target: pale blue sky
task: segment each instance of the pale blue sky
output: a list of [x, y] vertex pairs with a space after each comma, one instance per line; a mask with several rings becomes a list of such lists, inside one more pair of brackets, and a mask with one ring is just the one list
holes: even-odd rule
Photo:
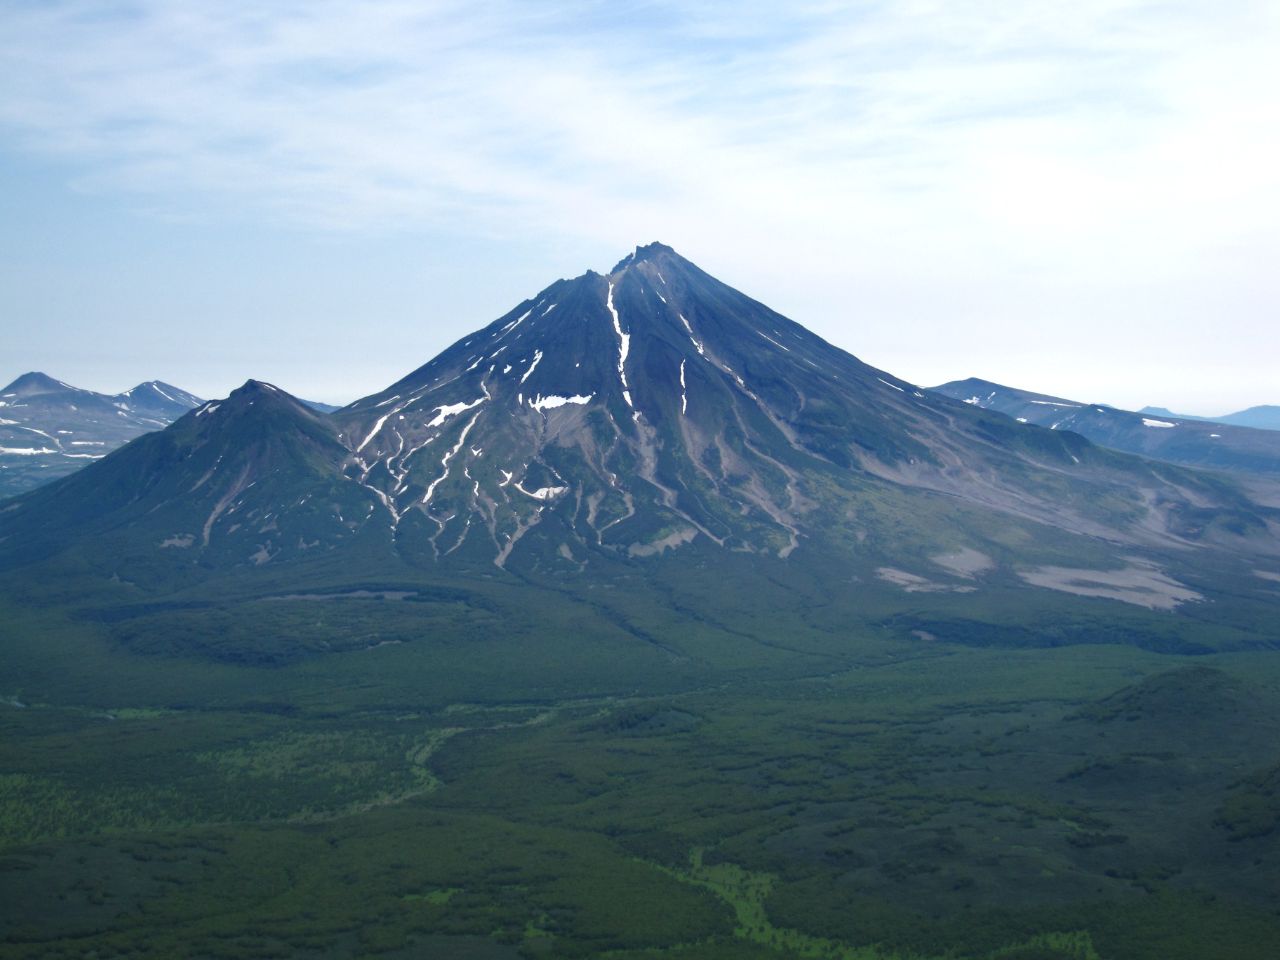
[[237, 2], [8, 0], [0, 19], [0, 380], [36, 368], [81, 385], [114, 392], [153, 377], [217, 397], [252, 375], [306, 396], [340, 402], [377, 390], [558, 277], [607, 268], [638, 242], [662, 239], [710, 271], [868, 361], [921, 384], [974, 375], [1087, 400], [1215, 413], [1280, 399], [1280, 322], [1273, 276], [1280, 254], [1280, 6], [1270, 2], [805, 2], [794, 4], [682, 2]]

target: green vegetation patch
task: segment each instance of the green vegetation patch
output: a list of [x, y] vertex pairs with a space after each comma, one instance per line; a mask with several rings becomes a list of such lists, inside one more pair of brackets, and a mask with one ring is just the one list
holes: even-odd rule
[[1227, 830], [1231, 840], [1243, 840], [1268, 836], [1280, 829], [1280, 765], [1258, 772], [1246, 778], [1234, 787], [1219, 811], [1217, 823]]

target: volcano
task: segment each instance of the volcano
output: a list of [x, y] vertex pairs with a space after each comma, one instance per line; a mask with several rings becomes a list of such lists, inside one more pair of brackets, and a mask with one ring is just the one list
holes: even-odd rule
[[[547, 522], [572, 557], [604, 547], [633, 556], [651, 556], [695, 540], [787, 559], [808, 539], [831, 532], [830, 504], [869, 490], [924, 493], [1081, 533], [1152, 545], [1204, 538], [1213, 519], [1198, 530], [1164, 471], [1101, 451], [1075, 434], [1028, 428], [934, 394], [860, 361], [771, 309], [716, 280], [663, 244], [642, 245], [605, 275], [592, 272], [553, 284], [380, 393], [354, 403], [333, 416], [352, 455], [346, 475], [373, 493], [396, 540], [427, 541], [433, 560], [457, 553], [488, 557], [500, 567], [532, 529]], [[1229, 513], [1250, 512], [1242, 500], [1190, 475], [1177, 478]]]
[[[0, 507], [0, 563], [12, 569], [68, 553], [114, 573], [130, 559], [164, 583], [178, 569], [184, 583], [241, 568], [297, 569], [300, 580], [320, 557], [332, 568], [585, 577], [611, 564], [657, 563], [682, 553], [742, 557], [850, 582], [886, 581], [907, 592], [974, 591], [982, 576], [1017, 573], [1023, 585], [1049, 585], [1055, 577], [1025, 575], [1028, 568], [1159, 567], [1170, 557], [1271, 558], [1280, 552], [1275, 491], [1103, 449], [1071, 431], [1043, 429], [926, 390], [861, 361], [698, 268], [666, 245], [640, 246], [608, 272], [557, 281], [379, 393], [324, 416], [272, 386], [251, 381], [226, 400], [204, 403], [162, 432], [143, 437], [73, 476]], [[1171, 590], [1181, 603], [1196, 591]]]

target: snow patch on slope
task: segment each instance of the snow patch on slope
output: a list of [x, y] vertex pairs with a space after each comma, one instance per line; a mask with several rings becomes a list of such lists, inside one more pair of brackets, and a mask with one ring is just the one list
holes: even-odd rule
[[576, 395], [567, 397], [554, 395], [544, 397], [539, 395], [536, 400], [530, 400], [529, 405], [536, 410], [553, 409], [568, 404], [575, 404], [584, 405], [594, 398], [594, 394], [589, 395]]
[[520, 379], [520, 384], [524, 383], [534, 371], [542, 358], [543, 354], [541, 350], [535, 350], [535, 354], [532, 362]]
[[620, 318], [613, 301], [614, 284], [609, 281], [606, 305], [612, 317], [613, 326], [619, 341], [619, 356], [617, 368], [620, 378], [624, 400], [630, 408], [634, 409], [625, 372], [625, 363], [629, 351], [630, 335], [623, 332], [620, 322]]
[[523, 487], [520, 482], [516, 482], [514, 486], [518, 491], [536, 500], [542, 501], [546, 501], [567, 491], [569, 487], [563, 486], [544, 487], [530, 491]]
[[477, 413], [463, 430], [455, 446], [443, 455], [441, 463], [443, 469], [442, 474], [429, 485], [422, 500], [423, 505], [429, 503], [436, 487], [449, 476], [450, 462], [462, 448], [470, 431], [481, 415]]
[[689, 335], [690, 340], [698, 352], [700, 356], [705, 356], [705, 350], [703, 344], [695, 338], [690, 324], [683, 314], [679, 314], [679, 317]]
[[485, 402], [486, 397], [481, 397], [468, 403], [459, 403], [440, 406], [434, 409], [438, 414], [426, 423], [427, 427], [439, 427], [448, 419], [458, 414], [471, 409]]

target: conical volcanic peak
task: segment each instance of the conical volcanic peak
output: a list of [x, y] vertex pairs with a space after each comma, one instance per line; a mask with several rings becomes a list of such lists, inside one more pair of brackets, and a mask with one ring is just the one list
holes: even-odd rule
[[142, 383], [111, 398], [115, 403], [123, 408], [171, 420], [175, 419], [187, 411], [202, 405], [205, 401], [181, 389], [157, 380]]
[[195, 413], [202, 415], [225, 409], [224, 416], [233, 411], [241, 414], [256, 404], [264, 404], [268, 408], [284, 407], [305, 414], [311, 414], [312, 410], [299, 400], [276, 386], [267, 382], [250, 379], [233, 391], [223, 400], [205, 402]]
[[251, 379], [224, 399], [205, 402], [174, 424], [174, 435], [194, 451], [218, 446], [218, 456], [231, 461], [256, 456], [264, 449], [305, 442], [329, 451], [329, 459], [340, 462], [346, 453], [328, 419], [288, 393], [271, 384]]
[[21, 375], [1, 390], [0, 395], [6, 399], [27, 398], [48, 394], [57, 394], [71, 391], [78, 392], [85, 392], [36, 370]]
[[[585, 505], [575, 525], [582, 541], [598, 548], [616, 539], [620, 550], [642, 552], [655, 549], [651, 531], [684, 542], [701, 535], [723, 545], [739, 537], [771, 552], [789, 553], [799, 542], [797, 515], [804, 503], [795, 469], [804, 456], [818, 461], [788, 419], [802, 412], [808, 396], [831, 393], [820, 372], [834, 363], [854, 382], [871, 370], [791, 322], [703, 273], [664, 244], [640, 247], [607, 277], [592, 272], [554, 284], [383, 392], [335, 415], [355, 460], [350, 476], [384, 496], [393, 528], [407, 518], [437, 525], [441, 544], [487, 536], [500, 564], [514, 541], [563, 496]], [[903, 393], [906, 388], [872, 378], [876, 393]]]
[[352, 458], [346, 475], [378, 496], [397, 541], [426, 540], [430, 557], [486, 557], [503, 567], [513, 552], [532, 548], [529, 533], [554, 528], [568, 558], [596, 549], [642, 557], [696, 541], [789, 557], [819, 521], [820, 488], [873, 478], [930, 490], [1090, 532], [1104, 532], [1086, 509], [1014, 494], [1007, 487], [1031, 460], [1039, 470], [1085, 470], [1105, 459], [1078, 436], [1010, 428], [997, 416], [932, 395], [835, 348], [803, 327], [710, 276], [663, 243], [640, 246], [604, 276], [593, 272], [556, 282], [387, 389], [333, 415]]
[[259, 564], [344, 542], [356, 533], [355, 517], [365, 521], [379, 506], [376, 497], [341, 476], [350, 451], [338, 440], [331, 422], [274, 385], [250, 380], [224, 399], [205, 402], [162, 431], [149, 434], [69, 477], [28, 494], [7, 519], [8, 545], [22, 557], [50, 550], [72, 532], [80, 536], [104, 536], [124, 528], [132, 532], [116, 548], [121, 562], [142, 558], [148, 567], [157, 555], [179, 559], [194, 549], [208, 562], [228, 565]]

